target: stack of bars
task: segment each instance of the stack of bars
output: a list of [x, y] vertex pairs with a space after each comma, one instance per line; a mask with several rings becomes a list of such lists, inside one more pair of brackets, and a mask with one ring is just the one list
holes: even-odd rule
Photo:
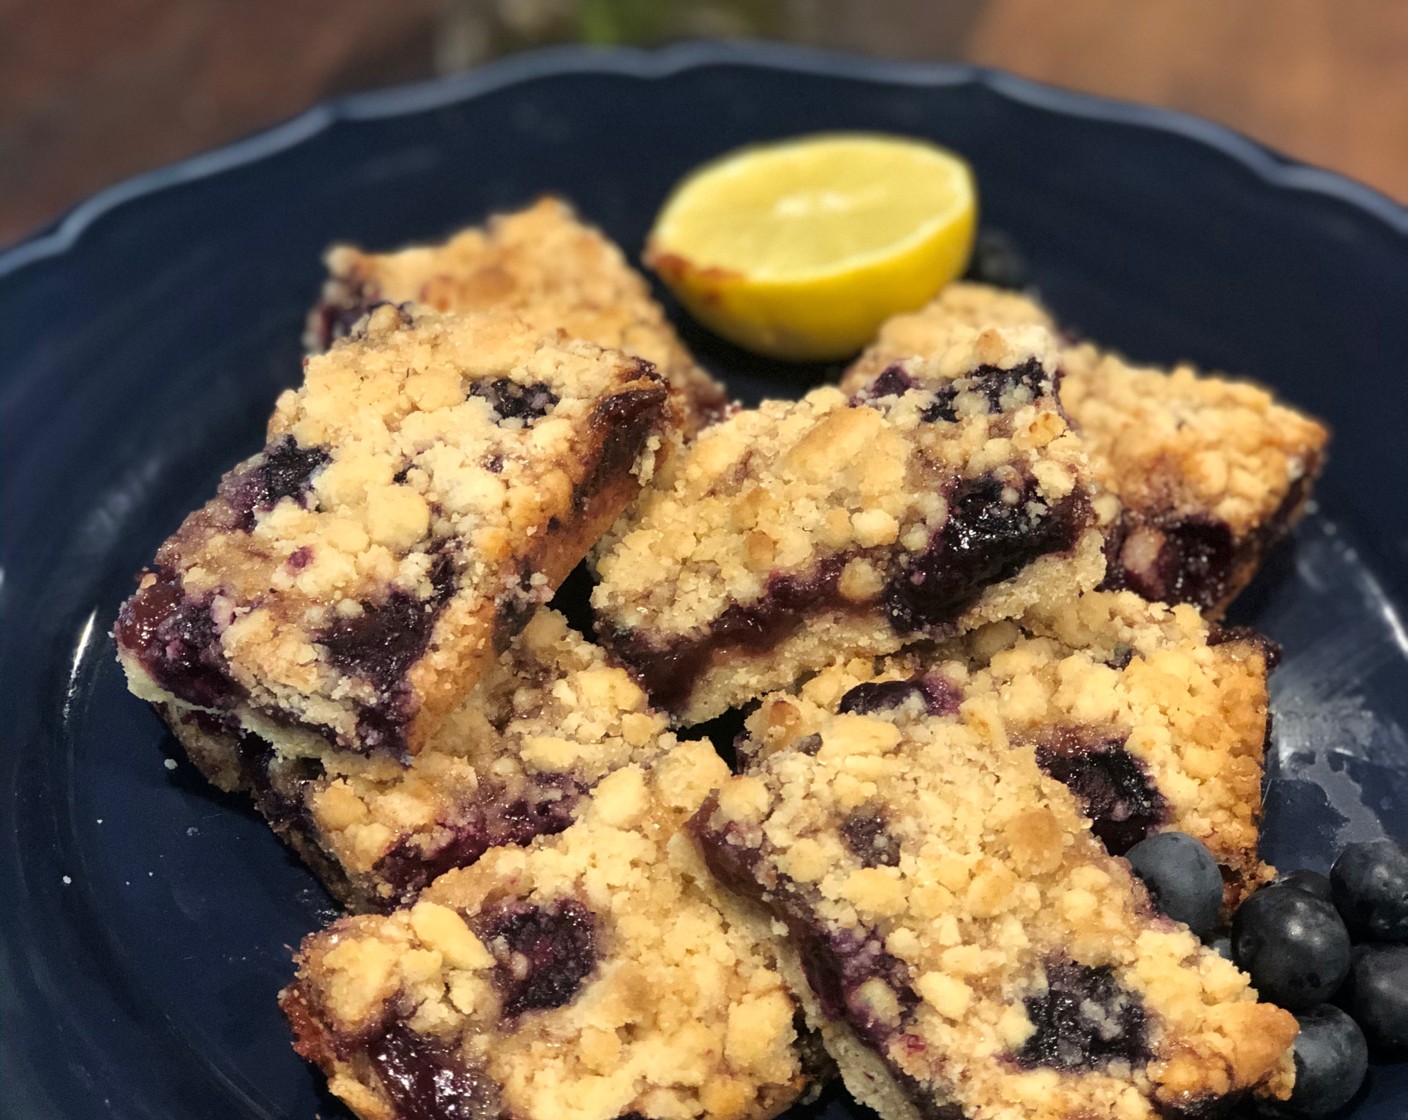
[[[1271, 644], [1216, 621], [1306, 503], [1327, 433], [1255, 386], [1189, 371], [1144, 369], [1062, 337], [1043, 308], [1016, 293], [958, 283], [925, 309], [893, 319], [837, 385], [743, 410], [692, 360], [620, 250], [552, 199], [435, 246], [377, 256], [336, 248], [301, 387], [279, 398], [263, 451], [237, 466], [161, 548], [119, 614], [114, 637], [133, 692], [158, 709], [200, 770], [221, 789], [243, 792], [351, 913], [304, 941], [282, 1000], [298, 1052], [324, 1069], [333, 1092], [365, 1119], [764, 1120], [813, 1095], [834, 1075], [886, 1120], [1204, 1116], [1228, 1100], [1289, 1094], [1294, 1019], [1258, 999], [1241, 973], [1156, 909], [1121, 855], [1148, 835], [1172, 829], [1201, 839], [1224, 871], [1224, 914], [1274, 873], [1257, 856]], [[586, 562], [597, 646], [547, 604], [571, 570]], [[735, 775], [707, 742], [675, 732], [746, 707]]]

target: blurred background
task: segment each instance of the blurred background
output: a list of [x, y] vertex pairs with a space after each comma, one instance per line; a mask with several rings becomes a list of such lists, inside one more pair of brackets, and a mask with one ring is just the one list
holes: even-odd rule
[[896, 59], [963, 60], [999, 67], [1062, 86], [1187, 110], [1229, 125], [1291, 155], [1349, 174], [1404, 202], [1408, 197], [1408, 0], [966, 0], [0, 0], [0, 246], [16, 241], [96, 190], [140, 171], [210, 148], [286, 118], [324, 97], [463, 70], [494, 57], [552, 42], [654, 45], [685, 38], [741, 36], [784, 40]]

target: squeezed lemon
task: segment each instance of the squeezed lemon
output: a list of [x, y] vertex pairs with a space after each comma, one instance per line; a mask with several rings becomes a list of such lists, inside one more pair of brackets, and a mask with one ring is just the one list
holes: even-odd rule
[[888, 316], [921, 306], [966, 268], [976, 227], [976, 193], [971, 170], [958, 155], [924, 141], [874, 134], [823, 134], [738, 150], [697, 169], [676, 187], [659, 214], [647, 242], [645, 260], [697, 319], [724, 337], [752, 351], [789, 360], [846, 358], [867, 343]]

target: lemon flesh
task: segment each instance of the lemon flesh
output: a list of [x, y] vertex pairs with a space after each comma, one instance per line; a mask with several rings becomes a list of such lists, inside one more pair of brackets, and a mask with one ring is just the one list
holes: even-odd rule
[[969, 165], [953, 153], [919, 140], [869, 134], [827, 134], [735, 151], [697, 170], [677, 186], [658, 215], [644, 257], [694, 317], [727, 339], [758, 353], [797, 361], [845, 358], [868, 342], [888, 316], [921, 306], [966, 268], [976, 225], [976, 193]]

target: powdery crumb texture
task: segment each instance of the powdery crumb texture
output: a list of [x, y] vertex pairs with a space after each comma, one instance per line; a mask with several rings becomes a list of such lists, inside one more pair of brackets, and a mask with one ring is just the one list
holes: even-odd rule
[[524, 210], [491, 218], [483, 228], [467, 228], [441, 244], [373, 255], [345, 245], [332, 248], [327, 257], [329, 276], [321, 304], [309, 315], [309, 348], [323, 349], [377, 301], [420, 303], [442, 311], [460, 312], [510, 308], [536, 331], [562, 330], [569, 336], [630, 353], [652, 362], [675, 390], [686, 431], [692, 433], [715, 419], [729, 403], [725, 390], [692, 359], [653, 297], [643, 277], [630, 267], [620, 249], [597, 230], [580, 222], [566, 202], [547, 197]]
[[[1034, 748], [1041, 767], [1068, 785], [1110, 854], [1121, 855], [1149, 833], [1172, 829], [1195, 836], [1207, 846], [1224, 870], [1224, 913], [1229, 913], [1275, 872], [1258, 858], [1263, 764], [1269, 726], [1267, 644], [1253, 634], [1212, 628], [1192, 607], [1148, 603], [1130, 592], [1094, 592], [1051, 608], [1036, 608], [1020, 621], [991, 624], [958, 640], [881, 659], [844, 658], [805, 682], [798, 694], [830, 711], [879, 703], [893, 706], [895, 719], [983, 720], [1008, 747]], [[804, 726], [793, 698], [777, 695], [767, 699], [747, 723], [753, 748], [769, 753], [793, 747]], [[913, 682], [913, 689], [874, 687], [878, 682]]]
[[303, 387], [280, 396], [265, 451], [224, 477], [217, 498], [191, 516], [164, 546], [118, 620], [119, 650], [134, 692], [145, 699], [235, 713], [240, 723], [291, 755], [324, 753], [328, 747], [412, 755], [649, 477], [666, 431], [666, 389], [648, 363], [580, 341], [538, 337], [512, 316], [457, 317], [385, 306], [330, 352], [307, 360]]
[[1083, 450], [1067, 428], [1051, 386], [1056, 350], [1047, 331], [1032, 327], [967, 333], [945, 349], [906, 362], [858, 399], [833, 388], [817, 389], [799, 401], [770, 401], [703, 431], [687, 452], [666, 464], [655, 485], [614, 529], [615, 547], [597, 557], [600, 583], [593, 597], [600, 637], [644, 679], [654, 698], [685, 724], [707, 718], [831, 661], [839, 648], [868, 653], [893, 651], [914, 638], [959, 630], [1021, 612], [1047, 597], [1065, 598], [1095, 585], [1103, 572], [1100, 535], [1091, 523]]
[[731, 887], [764, 906], [792, 936], [779, 951], [854, 1096], [892, 1118], [932, 1115], [945, 1104], [988, 1120], [1072, 1120], [1094, 1116], [1136, 1120], [1205, 1107], [1217, 1099], [1251, 1089], [1284, 1098], [1290, 1086], [1294, 1017], [1256, 999], [1246, 977], [1180, 926], [1158, 916], [1126, 864], [1103, 851], [1065, 787], [1041, 773], [1030, 750], [1012, 746], [979, 707], [954, 721], [916, 721], [900, 713], [837, 714], [803, 698], [792, 702], [806, 749], [776, 752], [707, 801], [691, 826], [704, 844], [707, 861]]
[[661, 1120], [763, 1118], [778, 1114], [798, 1096], [805, 1084], [795, 1045], [794, 1006], [766, 948], [719, 906], [715, 888], [680, 826], [708, 793], [728, 777], [725, 765], [705, 743], [683, 743], [647, 767], [631, 765], [605, 779], [572, 829], [523, 849], [496, 849], [471, 869], [449, 873], [434, 883], [414, 906], [385, 917], [346, 918], [303, 943], [296, 982], [281, 996], [303, 1054], [328, 1071], [331, 1089], [367, 1120], [391, 1120], [408, 1115], [512, 1116], [527, 1120], [611, 1120], [633, 1114]]
[[175, 721], [177, 734], [204, 772], [224, 788], [248, 791], [271, 824], [319, 871], [331, 891], [355, 910], [383, 910], [412, 901], [417, 892], [444, 871], [471, 864], [492, 846], [528, 843], [538, 835], [567, 829], [599, 780], [622, 766], [651, 759], [675, 741], [626, 671], [607, 665], [600, 651], [569, 629], [563, 616], [545, 607], [534, 618], [407, 767], [384, 757], [331, 754], [312, 766], [307, 759], [281, 759], [270, 749], [252, 754], [239, 735], [193, 719]]
[[[1222, 375], [1202, 375], [1186, 364], [1167, 370], [1136, 366], [1090, 343], [1064, 347], [1061, 402], [1086, 441], [1095, 478], [1124, 504], [1125, 523], [1115, 544], [1124, 585], [1153, 598], [1186, 600], [1218, 614], [1253, 575], [1262, 555], [1298, 518], [1322, 464], [1329, 432], [1316, 420], [1278, 403], [1267, 389]], [[926, 308], [888, 320], [876, 341], [843, 377], [842, 388], [855, 389], [898, 357], [925, 352], [972, 327], [1029, 323], [1053, 326], [1049, 312], [1024, 296], [975, 284], [952, 284]], [[1200, 570], [1212, 564], [1224, 570], [1220, 575], [1197, 570], [1181, 579], [1169, 570], [1181, 562]]]

